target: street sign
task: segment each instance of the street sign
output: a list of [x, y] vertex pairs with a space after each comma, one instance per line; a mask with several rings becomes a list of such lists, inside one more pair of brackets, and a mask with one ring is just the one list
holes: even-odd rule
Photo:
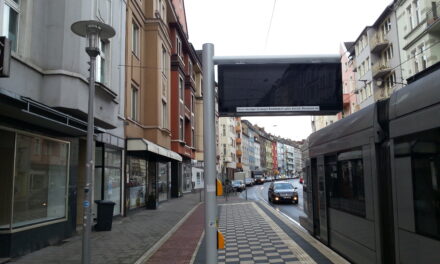
[[9, 77], [10, 63], [10, 40], [4, 36], [0, 36], [0, 77]]
[[285, 57], [261, 57], [223, 58], [215, 57], [215, 61], [218, 66], [219, 98], [219, 115], [224, 116], [248, 116], [271, 115], [331, 115], [342, 111], [342, 80], [341, 65], [339, 56], [307, 56]]

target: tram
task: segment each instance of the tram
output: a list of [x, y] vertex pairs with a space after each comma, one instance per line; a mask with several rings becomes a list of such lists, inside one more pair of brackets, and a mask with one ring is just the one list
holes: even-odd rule
[[305, 152], [306, 158], [304, 190], [304, 206], [307, 217], [300, 218], [300, 224], [319, 240], [352, 262], [357, 263], [440, 263], [440, 66], [436, 65], [416, 75], [407, 86], [395, 92], [386, 100], [379, 101], [341, 120], [310, 135], [307, 142]]

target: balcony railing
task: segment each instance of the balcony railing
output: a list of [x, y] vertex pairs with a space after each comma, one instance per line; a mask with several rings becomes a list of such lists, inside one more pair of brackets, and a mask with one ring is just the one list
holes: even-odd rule
[[379, 53], [388, 47], [389, 43], [388, 39], [384, 36], [383, 36], [382, 32], [377, 32], [370, 42], [371, 50], [372, 53]]
[[241, 162], [237, 162], [239, 163], [236, 163], [236, 168], [243, 168], [243, 166]]
[[237, 156], [242, 156], [242, 154], [243, 154], [241, 150], [237, 150], [236, 153]]
[[388, 61], [386, 62], [378, 62], [375, 64], [374, 64], [372, 68], [373, 78], [379, 78], [390, 73], [392, 70], [392, 68], [390, 66]]
[[242, 142], [241, 138], [237, 138], [236, 140], [236, 144], [241, 144]]
[[241, 126], [237, 125], [235, 128], [236, 133], [237, 132], [241, 132]]
[[436, 2], [432, 2], [431, 10], [427, 12], [426, 16], [427, 26], [427, 31], [431, 33], [435, 33], [440, 34], [440, 25], [439, 21], [440, 21], [439, 17], [440, 11], [440, 4], [439, 6]]

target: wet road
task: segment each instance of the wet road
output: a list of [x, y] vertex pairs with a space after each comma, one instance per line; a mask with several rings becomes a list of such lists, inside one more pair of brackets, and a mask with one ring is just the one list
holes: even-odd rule
[[[255, 185], [251, 187], [247, 187], [247, 197], [250, 200], [258, 200], [263, 201], [267, 203], [285, 215], [294, 220], [299, 222], [299, 216], [305, 216], [304, 212], [303, 199], [303, 185], [299, 183], [299, 179], [291, 179], [286, 181], [293, 183], [291, 184], [298, 188], [299, 204], [290, 204], [286, 203], [278, 204], [279, 203], [273, 204], [268, 201], [268, 188], [271, 182], [267, 182], [262, 185]], [[246, 191], [244, 191], [239, 195], [243, 198], [246, 198]]]

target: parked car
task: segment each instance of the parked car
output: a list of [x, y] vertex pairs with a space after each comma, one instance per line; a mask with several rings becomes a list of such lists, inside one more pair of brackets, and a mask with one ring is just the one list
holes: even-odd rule
[[246, 186], [253, 186], [254, 184], [254, 180], [251, 178], [246, 178], [245, 181]]
[[266, 182], [270, 182], [273, 181], [273, 177], [271, 176], [267, 176], [265, 179]]
[[231, 183], [232, 188], [235, 190], [240, 192], [244, 190], [246, 187], [243, 181], [241, 180], [233, 180]]
[[272, 182], [268, 190], [268, 200], [273, 203], [278, 202], [287, 201], [296, 204], [298, 204], [298, 195], [297, 188], [292, 185], [291, 183], [283, 181], [279, 182]]

